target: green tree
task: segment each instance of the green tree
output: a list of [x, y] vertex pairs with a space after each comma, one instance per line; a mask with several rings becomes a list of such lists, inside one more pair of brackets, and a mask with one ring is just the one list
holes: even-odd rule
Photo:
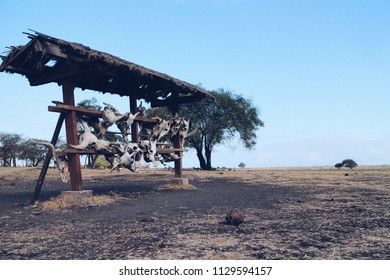
[[216, 98], [213, 100], [204, 100], [200, 102], [187, 104], [182, 108], [182, 115], [190, 118], [193, 126], [197, 124], [199, 127], [199, 133], [194, 137], [188, 139], [186, 143], [189, 147], [193, 147], [196, 150], [201, 169], [208, 170], [212, 169], [212, 165], [211, 156], [215, 146], [222, 143], [226, 143], [234, 138], [238, 138], [243, 145], [248, 149], [252, 149], [256, 144], [256, 131], [265, 124], [260, 120], [258, 109], [252, 104], [251, 100], [246, 99], [240, 95], [236, 95], [223, 89], [219, 89], [210, 93]]
[[[225, 143], [237, 137], [246, 148], [251, 149], [256, 145], [256, 131], [265, 124], [260, 120], [258, 109], [252, 104], [251, 100], [246, 99], [240, 95], [236, 95], [223, 89], [218, 89], [220, 90], [209, 92], [216, 98], [213, 100], [206, 99], [199, 102], [184, 104], [180, 106], [179, 110], [181, 115], [190, 119], [190, 131], [198, 125], [198, 133], [185, 141], [185, 145], [196, 150], [201, 169], [208, 170], [212, 170], [212, 153], [216, 145]], [[168, 111], [166, 107], [156, 109], [147, 109], [147, 116], [157, 116], [166, 115]]]
[[101, 110], [103, 108], [98, 104], [98, 100], [94, 97], [90, 99], [86, 99], [81, 101], [77, 104], [77, 106], [86, 108], [91, 109], [97, 110]]
[[350, 159], [346, 159], [342, 161], [342, 166], [345, 167], [352, 169], [353, 168], [357, 167], [358, 165], [354, 160]]
[[0, 157], [2, 162], [2, 166], [12, 166], [16, 167], [16, 163], [17, 155], [19, 151], [20, 147], [19, 145], [22, 138], [21, 135], [14, 133], [0, 133]]
[[21, 141], [19, 148], [18, 158], [25, 161], [25, 165], [28, 166], [38, 166], [39, 163], [44, 160], [47, 152], [47, 148], [42, 145], [37, 144], [36, 142], [38, 141], [42, 141], [42, 140], [30, 138], [28, 138]]

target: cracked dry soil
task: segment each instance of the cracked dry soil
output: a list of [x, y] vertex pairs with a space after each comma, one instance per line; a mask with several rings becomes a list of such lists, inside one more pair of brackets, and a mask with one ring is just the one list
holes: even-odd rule
[[[156, 191], [157, 187], [169, 182], [174, 174], [168, 170], [146, 170], [139, 174], [132, 174], [125, 171], [112, 175], [103, 170], [83, 170], [84, 189], [91, 189], [96, 197], [102, 196], [112, 198], [109, 203], [67, 207], [47, 207], [45, 203], [65, 190], [69, 190], [69, 185], [60, 181], [56, 170], [50, 170], [40, 196], [40, 203], [30, 207], [27, 203], [33, 191], [40, 170], [29, 168], [0, 168], [0, 259], [6, 260], [23, 259], [93, 259], [280, 259], [285, 260], [300, 259], [390, 259], [390, 167], [360, 167], [352, 170], [338, 170], [330, 168], [262, 169], [228, 169], [213, 171], [202, 171], [188, 170], [183, 172], [197, 190], [174, 190]], [[245, 222], [236, 227], [225, 223], [225, 215], [233, 208], [238, 208], [245, 214]]]

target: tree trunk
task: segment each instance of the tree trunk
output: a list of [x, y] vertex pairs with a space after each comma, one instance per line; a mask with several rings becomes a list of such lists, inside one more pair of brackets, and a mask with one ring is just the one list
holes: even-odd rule
[[94, 169], [96, 165], [96, 162], [98, 158], [98, 155], [91, 155], [91, 160], [92, 160], [91, 164], [91, 168], [93, 168]]
[[92, 168], [92, 163], [91, 156], [93, 155], [87, 155], [86, 161], [87, 161], [86, 165], [88, 168]]
[[203, 155], [202, 150], [203, 149], [197, 148], [196, 148], [198, 160], [199, 160], [200, 168], [204, 170], [206, 170], [207, 164], [206, 166], [206, 161]]
[[205, 170], [210, 170], [212, 169], [211, 162], [211, 154], [212, 152], [208, 144], [207, 146], [206, 144], [205, 148], [206, 162], [206, 166]]

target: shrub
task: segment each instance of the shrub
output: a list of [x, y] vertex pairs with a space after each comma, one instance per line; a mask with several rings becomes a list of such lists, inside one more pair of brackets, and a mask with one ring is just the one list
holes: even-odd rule
[[110, 168], [111, 164], [103, 157], [105, 156], [99, 156], [97, 160], [96, 159], [95, 168], [98, 169], [105, 169]]
[[347, 159], [343, 160], [341, 163], [337, 163], [333, 166], [339, 169], [342, 167], [346, 167], [351, 169], [357, 167], [358, 165], [354, 160], [350, 159]]
[[346, 159], [342, 161], [342, 165], [343, 167], [347, 167], [351, 169], [358, 166], [358, 165], [354, 160], [350, 159]]

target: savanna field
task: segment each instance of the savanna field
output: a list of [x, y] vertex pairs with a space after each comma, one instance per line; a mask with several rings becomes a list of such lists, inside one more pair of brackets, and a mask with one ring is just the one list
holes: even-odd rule
[[[332, 167], [246, 169], [220, 169], [213, 171], [185, 170], [184, 174], [194, 188], [179, 189], [169, 185], [174, 172], [166, 169], [147, 169], [136, 175], [126, 170], [111, 174], [106, 170], [82, 170], [85, 190], [93, 190], [94, 196], [90, 203], [75, 205], [65, 201], [61, 196], [61, 191], [70, 189], [69, 184], [63, 183], [55, 169], [50, 169], [38, 202], [32, 206], [28, 204], [36, 183], [40, 170], [33, 168], [0, 168], [0, 259], [202, 259], [280, 259], [284, 260], [327, 259], [390, 259], [390, 167], [386, 166], [362, 167], [336, 170]], [[233, 208], [239, 209], [244, 215], [244, 222], [237, 226], [226, 223], [226, 214]]]

